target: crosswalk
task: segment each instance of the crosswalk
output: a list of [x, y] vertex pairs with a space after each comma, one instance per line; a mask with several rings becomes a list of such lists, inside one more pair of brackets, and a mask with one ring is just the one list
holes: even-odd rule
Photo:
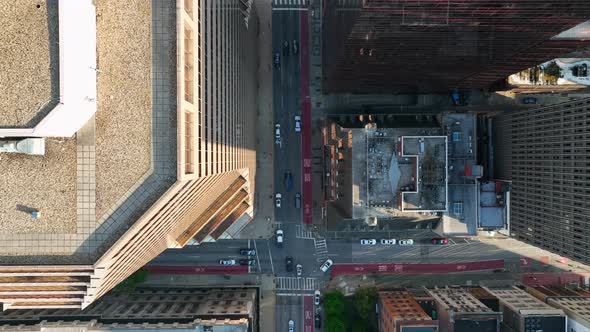
[[316, 253], [317, 259], [318, 262], [322, 262], [326, 260], [328, 257], [328, 251], [326, 241], [325, 239], [316, 239], [318, 240], [314, 240], [314, 244]]
[[301, 290], [306, 291], [315, 290], [316, 278], [291, 277], [276, 277], [276, 289], [281, 291], [290, 290]]
[[274, 7], [279, 6], [308, 6], [309, 4], [309, 0], [273, 0], [273, 5]]
[[313, 239], [314, 237], [313, 231], [309, 230], [305, 228], [301, 225], [296, 225], [296, 238], [305, 239]]

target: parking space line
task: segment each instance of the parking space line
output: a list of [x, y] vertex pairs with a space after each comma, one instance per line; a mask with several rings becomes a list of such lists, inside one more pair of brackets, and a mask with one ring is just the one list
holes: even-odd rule
[[275, 274], [274, 270], [274, 266], [271, 252], [270, 247], [269, 241], [265, 242], [267, 243], [267, 248], [268, 248], [270, 264], [271, 264], [272, 273]]

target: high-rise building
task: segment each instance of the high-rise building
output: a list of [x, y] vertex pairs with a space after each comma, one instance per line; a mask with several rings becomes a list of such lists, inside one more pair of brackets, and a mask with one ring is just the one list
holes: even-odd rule
[[0, 313], [0, 331], [53, 331], [57, 332], [70, 331], [153, 330], [170, 329], [176, 331], [220, 331], [253, 332], [258, 330], [257, 325], [258, 316], [257, 293], [256, 288], [181, 288], [177, 289], [159, 288], [139, 288], [130, 293], [109, 293], [83, 310], [59, 309], [41, 309], [11, 310]]
[[323, 24], [323, 48], [324, 90], [331, 92], [373, 93], [449, 91], [456, 87], [477, 88], [486, 88], [514, 73], [589, 45], [584, 39], [589, 37], [583, 29], [575, 29], [563, 34], [559, 34], [582, 23], [590, 17], [590, 3], [583, 0], [568, 1], [554, 0], [473, 0], [469, 1], [431, 0], [330, 0], [325, 2]]
[[506, 113], [494, 119], [495, 178], [511, 181], [509, 224], [510, 235], [517, 239], [566, 257], [590, 264], [590, 235], [588, 231], [590, 223], [590, 121], [590, 99], [585, 98], [563, 103]]
[[[132, 2], [106, 0], [102, 2], [61, 0], [57, 2], [23, 2], [16, 5], [8, 21], [2, 21], [13, 52], [6, 52], [6, 57], [13, 56], [0, 73], [0, 86], [11, 86], [21, 102], [13, 107], [0, 101], [0, 138], [0, 146], [11, 153], [2, 154], [0, 196], [0, 309], [83, 309], [166, 249], [234, 235], [251, 219], [255, 170], [255, 123], [257, 87], [257, 17], [251, 1], [229, 0], [159, 0]], [[83, 81], [72, 85], [72, 71], [84, 70]], [[96, 38], [95, 49], [92, 42], [77, 44], [75, 38]], [[44, 104], [56, 106], [46, 113]], [[36, 84], [37, 76], [45, 85]], [[52, 65], [58, 57], [60, 66]], [[23, 33], [34, 35], [24, 39]]]

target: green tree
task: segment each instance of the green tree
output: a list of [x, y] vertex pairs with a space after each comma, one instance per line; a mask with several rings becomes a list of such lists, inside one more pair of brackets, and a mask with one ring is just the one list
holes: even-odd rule
[[543, 72], [545, 80], [550, 84], [557, 84], [558, 79], [561, 77], [561, 69], [554, 60], [547, 65], [543, 68]]
[[364, 321], [368, 321], [371, 314], [375, 309], [376, 302], [377, 296], [377, 292], [375, 288], [361, 288], [357, 290], [354, 296], [354, 301], [355, 309], [359, 317]]
[[326, 314], [325, 331], [330, 332], [342, 332], [346, 331], [346, 327], [345, 304], [345, 299], [343, 294], [339, 291], [335, 291], [324, 294], [323, 301], [324, 306]]
[[134, 292], [138, 285], [144, 282], [147, 275], [147, 271], [140, 269], [123, 281], [116, 286], [113, 290], [114, 292], [118, 292], [130, 294], [130, 293]]

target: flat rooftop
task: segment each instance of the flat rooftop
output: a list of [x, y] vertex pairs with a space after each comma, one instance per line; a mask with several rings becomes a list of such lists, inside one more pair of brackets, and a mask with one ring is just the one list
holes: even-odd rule
[[[441, 136], [442, 129], [436, 128], [371, 128], [367, 129], [352, 129], [353, 142], [352, 147], [352, 186], [353, 218], [377, 217], [382, 218], [405, 216], [413, 216], [417, 214], [433, 213], [446, 210], [447, 194], [446, 156], [447, 151], [446, 136]], [[423, 146], [420, 141], [425, 141]]]
[[6, 2], [0, 6], [0, 46], [0, 55], [2, 59], [0, 65], [0, 127], [20, 128], [33, 127], [56, 105], [59, 98], [59, 90], [58, 7], [58, 1], [23, 0], [14, 2]]
[[[81, 264], [92, 263], [176, 180], [176, 147], [175, 66], [176, 56], [175, 5], [157, 1], [142, 1], [135, 4], [113, 0], [96, 1], [98, 70], [97, 89], [99, 103], [96, 114], [72, 139], [46, 139], [46, 155], [41, 157], [18, 154], [0, 154], [0, 264], [24, 263], [26, 255], [28, 263], [58, 263]], [[31, 1], [20, 2], [0, 7], [0, 19], [6, 29], [0, 33], [2, 45], [22, 42], [40, 49], [31, 57], [42, 63], [40, 67], [47, 69], [51, 58], [47, 45], [52, 16], [44, 7], [47, 2]], [[0, 126], [25, 125], [27, 121], [16, 122], [6, 110], [31, 97], [40, 98], [26, 107], [33, 110], [37, 104], [50, 98], [51, 82], [49, 73], [39, 73], [42, 79], [2, 94], [19, 96], [14, 101], [0, 100]], [[26, 61], [2, 61], [2, 65], [10, 65], [10, 71], [19, 73], [18, 78], [28, 77], [22, 66], [35, 66]], [[0, 55], [5, 58], [13, 52], [26, 53], [23, 45], [15, 45], [15, 49], [2, 49]], [[0, 68], [0, 83], [10, 82], [16, 77], [5, 73], [4, 68]], [[151, 45], [156, 45], [170, 52], [154, 52]], [[48, 91], [40, 94], [30, 95], [31, 91]], [[33, 211], [39, 211], [39, 218], [33, 219]]]

